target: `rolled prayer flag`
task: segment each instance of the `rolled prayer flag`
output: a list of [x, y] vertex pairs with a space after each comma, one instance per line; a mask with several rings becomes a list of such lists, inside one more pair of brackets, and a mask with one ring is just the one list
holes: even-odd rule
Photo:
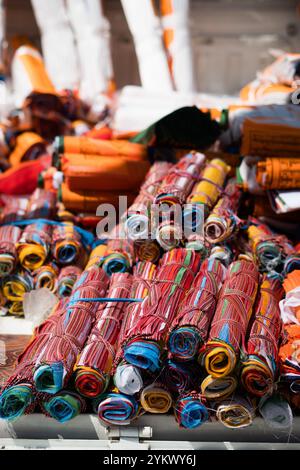
[[73, 391], [66, 390], [62, 390], [53, 396], [48, 394], [40, 394], [43, 396], [38, 398], [39, 404], [46, 415], [53, 418], [60, 423], [64, 423], [69, 421], [85, 411], [86, 409], [86, 403], [83, 397], [82, 397], [77, 393]]
[[[96, 319], [90, 334], [83, 349], [80, 354], [74, 367], [74, 384], [77, 391], [82, 395], [89, 398], [96, 398], [105, 391], [108, 385], [113, 363], [115, 356], [119, 334], [126, 306], [125, 302], [121, 301], [113, 301], [100, 304], [96, 313]], [[132, 276], [127, 273], [116, 273], [111, 276], [110, 284], [107, 295], [108, 298], [125, 299], [129, 299], [132, 280]]]
[[129, 396], [121, 393], [111, 392], [103, 397], [98, 406], [98, 410], [97, 410], [99, 419], [106, 424], [115, 425], [127, 425], [138, 416], [139, 408], [138, 402], [136, 400], [133, 396]]
[[259, 274], [256, 265], [252, 262], [244, 260], [239, 260], [230, 265], [223, 287], [220, 293], [216, 311], [213, 318], [210, 330], [208, 342], [205, 344], [200, 352], [199, 360], [204, 366], [208, 374], [214, 377], [223, 377], [229, 375], [233, 371], [240, 356], [240, 349], [245, 347], [245, 338], [257, 292], [259, 279]]
[[58, 276], [57, 283], [57, 293], [59, 297], [66, 297], [70, 296], [74, 285], [81, 274], [83, 270], [79, 267], [74, 265], [70, 265], [62, 268]]
[[109, 239], [107, 243], [107, 249], [102, 263], [102, 267], [106, 273], [110, 276], [114, 273], [120, 273], [128, 271], [132, 267], [134, 259], [134, 250], [133, 241], [126, 237], [126, 235], [123, 230], [123, 225], [121, 224], [115, 227], [110, 235]]
[[55, 293], [57, 288], [57, 281], [59, 270], [57, 266], [52, 261], [47, 264], [42, 266], [32, 273], [33, 274], [34, 284], [35, 289], [43, 288], [48, 288], [51, 292]]
[[22, 304], [25, 293], [30, 292], [34, 288], [34, 284], [33, 279], [29, 273], [21, 270], [4, 278], [2, 282], [2, 289], [4, 296], [7, 300], [11, 302], [9, 309], [9, 313], [21, 316], [23, 315], [23, 306]]
[[264, 190], [279, 189], [293, 189], [299, 187], [300, 181], [300, 159], [286, 158], [268, 158], [264, 161], [258, 162], [257, 165], [256, 178], [258, 183]]
[[201, 382], [201, 392], [204, 397], [208, 400], [214, 402], [223, 400], [231, 396], [237, 387], [238, 381], [235, 376], [217, 377], [213, 377], [209, 375]]
[[37, 269], [43, 265], [48, 255], [51, 244], [51, 240], [52, 226], [42, 221], [38, 221], [29, 225], [24, 229], [20, 238], [16, 246], [19, 259], [21, 265], [28, 270], [33, 271]]
[[246, 348], [247, 354], [247, 359], [242, 361], [241, 382], [249, 393], [256, 396], [261, 397], [272, 393], [277, 372], [278, 358], [278, 346], [280, 339], [282, 328], [282, 323], [280, 317], [280, 313], [279, 302], [283, 295], [283, 290], [280, 282], [276, 279], [269, 279], [265, 274], [258, 289], [258, 297], [256, 307], [254, 313], [254, 320], [249, 335]]
[[214, 314], [217, 303], [218, 294], [225, 277], [226, 270], [219, 260], [207, 259], [203, 263], [188, 292], [181, 304], [171, 326], [168, 344], [170, 354], [175, 360], [186, 361], [192, 360], [197, 356], [200, 346], [207, 340], [210, 324]]
[[40, 355], [35, 366], [34, 377], [34, 381], [37, 391], [41, 392], [45, 392], [53, 395], [65, 387], [71, 375], [79, 353], [80, 353], [86, 341], [91, 330], [99, 303], [96, 299], [104, 297], [108, 284], [108, 278], [102, 269], [95, 267], [83, 272], [74, 286], [72, 294], [68, 301], [63, 315], [48, 339], [47, 346]]
[[85, 270], [86, 270], [95, 265], [99, 266], [100, 267], [107, 251], [107, 245], [105, 244], [101, 244], [99, 245], [98, 245], [91, 251], [88, 262], [85, 268]]
[[220, 261], [221, 261], [224, 266], [228, 267], [231, 262], [233, 258], [233, 254], [229, 246], [221, 245], [216, 245], [211, 248], [210, 255], [209, 254], [210, 259], [216, 259]]
[[244, 398], [239, 396], [234, 396], [229, 399], [224, 401], [217, 406], [216, 415], [217, 419], [226, 427], [231, 428], [241, 428], [246, 427], [252, 424], [255, 414], [253, 406], [251, 402], [248, 398]]
[[188, 429], [192, 429], [196, 428], [200, 426], [209, 419], [209, 413], [205, 404], [202, 399], [201, 395], [194, 392], [187, 395], [179, 398], [176, 402], [174, 408], [174, 412], [175, 418], [180, 427]]
[[72, 264], [78, 260], [81, 254], [83, 248], [82, 245], [81, 236], [80, 235], [71, 222], [65, 222], [64, 224], [58, 225], [53, 229], [52, 238], [52, 253], [54, 258], [58, 264], [63, 265], [67, 265]]
[[159, 382], [155, 382], [150, 385], [146, 386], [142, 391], [140, 397], [141, 405], [145, 411], [150, 413], [157, 414], [163, 414], [167, 413], [170, 409], [172, 405], [172, 397], [166, 386]]
[[22, 231], [18, 226], [5, 225], [0, 227], [0, 278], [12, 274], [16, 267], [17, 263], [17, 253], [16, 246], [21, 236]]

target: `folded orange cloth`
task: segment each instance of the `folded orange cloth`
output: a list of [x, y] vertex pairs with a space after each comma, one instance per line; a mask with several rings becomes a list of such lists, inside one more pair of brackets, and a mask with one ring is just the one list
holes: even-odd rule
[[286, 158], [269, 158], [262, 162], [258, 162], [256, 174], [257, 181], [263, 189], [291, 189], [300, 187], [300, 159]]
[[[61, 198], [64, 205], [67, 210], [79, 212], [96, 212], [99, 205], [107, 203], [112, 205], [117, 206], [119, 202], [119, 191], [77, 191], [71, 191], [66, 183], [61, 184]], [[124, 195], [128, 197], [128, 205], [132, 204], [133, 201], [137, 194], [133, 192], [124, 192], [123, 196]]]
[[122, 191], [131, 190], [138, 190], [140, 187], [150, 166], [149, 161], [138, 161], [125, 157], [119, 157], [99, 156], [95, 158], [90, 158], [86, 155], [65, 154], [62, 159], [62, 163], [61, 168], [64, 174], [66, 182], [71, 190], [88, 190], [107, 191], [118, 190], [120, 195]]

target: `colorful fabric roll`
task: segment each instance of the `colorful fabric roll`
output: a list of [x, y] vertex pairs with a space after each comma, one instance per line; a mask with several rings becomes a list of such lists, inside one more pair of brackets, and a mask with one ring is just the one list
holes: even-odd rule
[[99, 268], [102, 264], [103, 259], [104, 260], [106, 252], [107, 252], [107, 245], [105, 244], [101, 244], [99, 245], [98, 245], [91, 251], [88, 262], [85, 268], [85, 270], [86, 270], [95, 265], [99, 266]]
[[226, 268], [217, 260], [206, 259], [202, 265], [179, 309], [171, 326], [171, 331], [169, 336], [168, 345], [171, 356], [177, 360], [184, 361], [188, 361], [193, 359], [197, 356], [200, 346], [207, 340], [210, 324], [216, 308], [218, 294], [225, 277]]
[[191, 363], [181, 363], [168, 359], [164, 364], [161, 373], [162, 381], [167, 385], [169, 390], [176, 396], [181, 395], [188, 392], [196, 389], [197, 385], [201, 379], [201, 372], [200, 368], [197, 364]]
[[124, 349], [124, 359], [131, 364], [151, 372], [156, 372], [160, 367], [160, 362], [162, 350], [165, 347], [167, 334], [177, 312], [178, 307], [185, 296], [186, 290], [191, 284], [200, 266], [201, 260], [199, 256], [191, 250], [181, 249], [175, 249], [165, 254], [161, 261], [161, 265], [156, 276], [155, 282], [151, 287], [147, 298], [143, 302], [139, 318], [129, 333], [130, 340], [127, 343]]
[[23, 314], [23, 306], [22, 304], [25, 293], [30, 292], [34, 288], [34, 284], [33, 279], [29, 273], [25, 271], [19, 271], [4, 278], [2, 282], [2, 290], [5, 298], [10, 302], [9, 308], [8, 312], [15, 315], [22, 316]]
[[200, 172], [203, 167], [205, 161], [205, 157], [202, 153], [192, 152], [179, 159], [181, 160], [171, 168], [163, 180], [155, 198], [155, 204], [165, 204], [169, 205], [178, 204], [182, 205], [186, 202], [187, 198], [191, 191], [193, 186], [198, 179]]
[[216, 310], [211, 325], [208, 342], [202, 348], [199, 359], [205, 368], [208, 374], [214, 377], [223, 377], [229, 375], [233, 371], [240, 356], [240, 348], [245, 349], [245, 338], [247, 329], [252, 313], [253, 306], [255, 301], [258, 287], [259, 277], [258, 269], [254, 263], [246, 260], [240, 260], [232, 263], [229, 268], [227, 274], [223, 287], [220, 294]]
[[285, 262], [284, 260], [283, 274], [286, 276], [293, 271], [298, 270], [300, 270], [300, 253], [296, 252], [294, 252], [294, 253], [286, 257]]
[[51, 292], [55, 293], [57, 289], [57, 281], [59, 270], [55, 263], [51, 262], [43, 266], [42, 266], [35, 271], [33, 273], [34, 285], [35, 289], [44, 288], [48, 288]]
[[209, 375], [202, 381], [201, 386], [201, 392], [204, 397], [208, 400], [214, 402], [223, 400], [231, 396], [237, 387], [238, 381], [235, 376], [217, 377], [213, 377]]
[[24, 229], [20, 238], [16, 246], [19, 259], [22, 266], [30, 271], [34, 271], [43, 265], [48, 255], [51, 244], [51, 240], [52, 226], [42, 221], [37, 221], [37, 222], [29, 225]]
[[249, 399], [238, 396], [234, 396], [227, 400], [226, 400], [219, 404], [216, 411], [216, 416], [219, 421], [226, 427], [231, 428], [241, 428], [246, 427], [252, 424], [255, 414], [252, 403]]
[[196, 428], [200, 426], [209, 419], [209, 413], [202, 399], [200, 394], [194, 393], [190, 393], [189, 395], [179, 398], [176, 402], [174, 408], [174, 412], [175, 418], [180, 427], [188, 429], [192, 429]]
[[140, 398], [141, 405], [145, 411], [150, 413], [157, 414], [163, 414], [167, 413], [170, 409], [172, 405], [172, 397], [166, 386], [158, 382], [154, 382], [154, 383], [145, 387], [142, 391]]
[[74, 286], [72, 294], [68, 301], [66, 308], [63, 315], [48, 339], [47, 348], [41, 353], [35, 366], [34, 377], [35, 386], [38, 391], [48, 393], [53, 395], [65, 387], [71, 375], [79, 353], [80, 353], [87, 339], [92, 327], [95, 317], [96, 312], [99, 306], [99, 302], [91, 300], [105, 297], [108, 284], [108, 279], [104, 271], [100, 268], [95, 267], [83, 272]]
[[241, 381], [248, 392], [256, 396], [261, 397], [272, 393], [277, 373], [278, 355], [278, 348], [282, 327], [280, 316], [279, 302], [283, 295], [283, 290], [279, 281], [275, 279], [270, 279], [264, 274], [258, 293], [258, 297], [254, 315], [254, 321], [251, 328], [246, 347], [247, 355], [247, 359], [242, 361]]
[[65, 222], [64, 224], [56, 226], [53, 230], [52, 239], [52, 253], [54, 258], [58, 264], [63, 265], [67, 265], [72, 264], [78, 260], [81, 254], [82, 250], [82, 243], [80, 235], [71, 222]]
[[206, 239], [209, 243], [214, 244], [220, 243], [228, 240], [238, 229], [240, 224], [240, 220], [237, 215], [240, 200], [242, 192], [238, 187], [235, 179], [230, 179], [224, 190], [224, 193], [219, 200], [206, 220], [204, 230]]
[[[126, 305], [124, 301], [115, 302], [111, 301], [100, 305], [96, 314], [96, 319], [88, 339], [78, 359], [74, 368], [75, 375], [74, 380], [76, 390], [82, 395], [89, 398], [96, 398], [105, 391], [108, 385], [111, 371], [116, 352], [117, 344]], [[127, 273], [114, 273], [111, 278], [109, 289], [107, 294], [108, 298], [128, 299], [130, 295], [130, 291], [132, 283], [132, 276]]]
[[233, 255], [232, 251], [229, 246], [223, 245], [216, 245], [211, 248], [210, 255], [209, 254], [210, 259], [215, 259], [221, 261], [224, 266], [228, 267], [230, 263], [231, 263], [233, 259]]
[[152, 240], [148, 239], [150, 240], [135, 240], [134, 243], [134, 249], [135, 257], [140, 261], [157, 262], [162, 252], [160, 245], [158, 244], [156, 240]]
[[66, 297], [70, 296], [74, 285], [81, 274], [82, 273], [82, 269], [77, 266], [74, 265], [70, 265], [62, 268], [58, 276], [57, 283], [57, 293], [59, 297]]
[[162, 249], [166, 251], [171, 250], [181, 245], [183, 237], [181, 223], [177, 223], [173, 220], [166, 217], [166, 219], [161, 222], [157, 228], [155, 236], [158, 243]]
[[137, 417], [139, 409], [138, 403], [134, 397], [115, 392], [111, 392], [104, 396], [100, 402], [98, 408], [98, 416], [100, 420], [106, 424], [117, 425], [125, 425], [129, 424]]
[[1, 278], [10, 274], [15, 270], [17, 263], [17, 254], [16, 245], [19, 241], [22, 232], [19, 227], [15, 226], [5, 225], [7, 226], [0, 226], [0, 278]]
[[52, 191], [47, 190], [39, 188], [37, 188], [30, 197], [28, 203], [26, 211], [26, 219], [36, 219], [40, 218], [47, 219], [53, 219], [56, 213], [56, 200], [57, 202], [56, 194]]
[[53, 418], [60, 423], [64, 423], [69, 421], [85, 411], [86, 409], [86, 403], [83, 397], [82, 397], [77, 393], [73, 391], [66, 390], [62, 390], [53, 396], [51, 394], [39, 399], [39, 403], [41, 407], [43, 412], [48, 416]]
[[134, 249], [133, 242], [127, 238], [123, 231], [123, 225], [119, 224], [121, 225], [116, 226], [107, 243], [107, 249], [102, 263], [102, 267], [106, 273], [110, 276], [114, 273], [120, 273], [128, 271], [132, 266], [134, 259]]
[[300, 301], [298, 298], [298, 293], [300, 285], [300, 270], [295, 270], [287, 275], [283, 283], [283, 286], [286, 293], [285, 299], [280, 303], [281, 312], [281, 316], [284, 324], [293, 323], [300, 324]]

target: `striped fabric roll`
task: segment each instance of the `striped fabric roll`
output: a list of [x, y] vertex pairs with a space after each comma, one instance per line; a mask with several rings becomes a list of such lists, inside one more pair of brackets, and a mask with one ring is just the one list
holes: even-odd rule
[[217, 377], [213, 377], [209, 375], [201, 382], [201, 392], [204, 397], [208, 400], [212, 402], [221, 401], [227, 398], [233, 394], [236, 389], [238, 385], [238, 381], [235, 376]]
[[200, 346], [207, 340], [210, 324], [216, 308], [218, 294], [225, 277], [226, 270], [219, 260], [207, 259], [203, 263], [186, 296], [182, 302], [177, 314], [172, 324], [168, 342], [169, 349], [171, 356], [175, 359], [183, 361], [188, 361], [193, 359], [197, 356]]
[[218, 405], [216, 412], [216, 416], [219, 421], [226, 427], [231, 428], [242, 428], [251, 425], [255, 416], [255, 413], [252, 402], [246, 396], [246, 398], [239, 396], [234, 396], [229, 399], [224, 401]]
[[79, 267], [74, 265], [70, 265], [62, 268], [58, 276], [57, 283], [57, 293], [59, 297], [66, 297], [70, 296], [74, 285], [81, 274], [83, 270]]
[[4, 278], [2, 282], [2, 289], [4, 296], [10, 303], [8, 308], [9, 313], [15, 315], [19, 316], [23, 316], [23, 300], [25, 293], [30, 292], [34, 287], [34, 282], [32, 276], [26, 271], [21, 270], [13, 274], [12, 274]]
[[77, 261], [80, 257], [83, 248], [82, 245], [81, 236], [75, 228], [73, 223], [69, 222], [65, 222], [64, 224], [56, 226], [53, 231], [52, 238], [52, 253], [54, 258], [58, 264], [63, 265], [67, 265], [72, 264]]
[[38, 187], [30, 197], [28, 203], [26, 211], [26, 219], [36, 219], [40, 218], [47, 219], [53, 219], [56, 213], [56, 199], [57, 201], [56, 194], [52, 191], [46, 190]]
[[184, 396], [178, 398], [175, 404], [174, 408], [174, 412], [175, 418], [180, 427], [188, 429], [194, 429], [200, 426], [209, 419], [209, 413], [204, 401], [200, 394], [192, 392]]
[[123, 272], [129, 271], [133, 264], [134, 258], [134, 248], [133, 241], [127, 238], [125, 233], [123, 223], [115, 227], [107, 243], [107, 249], [102, 263], [102, 267], [106, 273], [110, 276], [114, 273]]
[[247, 358], [242, 364], [241, 379], [242, 383], [248, 392], [256, 396], [261, 397], [267, 394], [271, 394], [274, 388], [274, 383], [277, 374], [278, 358], [278, 346], [282, 328], [280, 313], [279, 302], [283, 296], [283, 290], [280, 282], [275, 279], [270, 279], [264, 274], [258, 293], [258, 300], [255, 311], [254, 320], [248, 339], [246, 350], [247, 352]]
[[20, 228], [16, 226], [5, 225], [0, 227], [0, 278], [1, 278], [10, 274], [15, 270], [17, 263], [17, 255], [16, 246], [21, 236], [22, 232]]
[[[88, 339], [78, 359], [74, 368], [75, 374], [75, 387], [80, 394], [89, 398], [95, 398], [104, 392], [108, 385], [112, 367], [115, 356], [119, 334], [126, 306], [125, 302], [108, 302], [100, 305], [96, 313], [96, 319]], [[125, 299], [129, 298], [132, 281], [132, 276], [127, 273], [117, 273], [112, 275], [108, 292], [107, 294], [108, 298], [118, 298]]]
[[240, 356], [240, 348], [245, 349], [245, 337], [247, 329], [252, 313], [253, 306], [255, 301], [258, 287], [259, 275], [256, 265], [252, 262], [244, 260], [239, 260], [231, 264], [228, 270], [224, 285], [220, 293], [216, 311], [212, 321], [208, 341], [201, 350], [199, 359], [202, 365], [205, 367], [208, 374], [214, 377], [223, 377], [229, 375], [233, 371]]
[[67, 390], [63, 390], [54, 395], [47, 394], [38, 394], [38, 401], [40, 406], [42, 410], [45, 415], [53, 418], [60, 423], [64, 423], [69, 421], [85, 411], [87, 407], [85, 400], [77, 393], [73, 391]]
[[37, 222], [29, 225], [24, 229], [20, 239], [16, 246], [20, 262], [23, 267], [31, 271], [34, 271], [43, 265], [48, 255], [51, 243], [52, 226], [42, 221]]
[[153, 372], [157, 371], [161, 366], [160, 362], [162, 350], [166, 344], [166, 338], [170, 327], [176, 315], [178, 307], [185, 295], [187, 289], [193, 281], [194, 277], [200, 266], [201, 261], [199, 256], [191, 250], [179, 249], [175, 249], [165, 254], [161, 261], [161, 265], [156, 277], [155, 282], [151, 287], [148, 296], [143, 302], [139, 318], [128, 334], [131, 339], [127, 343], [124, 349], [124, 357], [126, 361], [135, 366]]
[[105, 395], [104, 395], [98, 406], [97, 410], [99, 419], [106, 424], [115, 425], [127, 425], [131, 423], [138, 415], [139, 410], [139, 406], [137, 401], [134, 397], [126, 395], [121, 393], [115, 392], [111, 392]]
[[63, 389], [66, 385], [71, 375], [79, 353], [80, 353], [87, 339], [92, 327], [99, 304], [97, 301], [84, 301], [84, 299], [95, 299], [104, 297], [108, 286], [108, 278], [102, 269], [95, 267], [83, 272], [74, 286], [72, 294], [68, 301], [64, 314], [61, 318], [56, 327], [48, 339], [47, 347], [40, 355], [34, 371], [34, 380], [36, 388], [39, 392], [45, 392], [50, 394], [54, 394]]
[[106, 252], [107, 252], [107, 245], [105, 244], [102, 244], [98, 245], [91, 251], [88, 262], [85, 268], [86, 270], [95, 265], [99, 266], [99, 268], [102, 264], [103, 259], [104, 260]]
[[57, 282], [59, 271], [58, 267], [53, 262], [49, 262], [49, 263], [39, 268], [33, 272], [34, 285], [35, 289], [42, 288], [48, 288], [51, 292], [55, 293], [57, 289]]

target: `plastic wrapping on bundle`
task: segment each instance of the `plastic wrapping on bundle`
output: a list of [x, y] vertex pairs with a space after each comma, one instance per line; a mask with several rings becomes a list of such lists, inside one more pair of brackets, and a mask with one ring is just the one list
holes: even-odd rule
[[207, 340], [210, 324], [214, 314], [217, 303], [218, 294], [225, 277], [226, 270], [220, 261], [207, 259], [202, 265], [179, 309], [172, 323], [168, 343], [169, 352], [172, 357], [182, 361], [188, 361], [194, 359], [198, 353], [201, 345]]
[[58, 264], [63, 265], [73, 264], [74, 262], [78, 261], [79, 258], [83, 249], [82, 244], [81, 236], [75, 228], [73, 224], [68, 222], [63, 223], [65, 224], [58, 225], [53, 229], [52, 238], [52, 253], [54, 258]]
[[6, 225], [4, 226], [0, 226], [0, 278], [9, 275], [13, 273], [16, 267], [17, 263], [17, 254], [16, 245], [19, 241], [22, 233], [21, 229], [16, 226]]
[[239, 260], [231, 264], [228, 270], [224, 284], [219, 296], [217, 307], [211, 325], [208, 341], [201, 350], [199, 359], [204, 366], [208, 374], [214, 377], [223, 377], [231, 374], [235, 367], [240, 356], [240, 349], [245, 347], [245, 338], [247, 329], [251, 316], [257, 292], [259, 279], [259, 274], [256, 265], [252, 262], [244, 260]]
[[277, 395], [272, 395], [274, 396], [263, 398], [261, 399], [259, 405], [259, 412], [263, 418], [267, 426], [277, 431], [280, 430], [285, 430], [290, 431], [292, 427], [293, 419], [293, 414], [290, 406], [287, 400], [283, 396]]
[[23, 267], [32, 271], [37, 269], [44, 264], [50, 250], [51, 242], [52, 226], [42, 221], [38, 221], [25, 227], [17, 244], [17, 250], [20, 263]]
[[83, 270], [79, 267], [74, 265], [70, 265], [70, 266], [63, 267], [60, 272], [57, 279], [57, 293], [59, 297], [66, 297], [70, 296], [74, 285], [81, 274]]
[[94, 324], [90, 334], [77, 360], [74, 370], [75, 374], [74, 381], [75, 387], [80, 394], [89, 398], [95, 398], [104, 392], [108, 385], [112, 367], [115, 357], [118, 339], [126, 305], [124, 300], [129, 298], [132, 281], [132, 276], [127, 273], [116, 273], [111, 276], [110, 285], [107, 294], [108, 298], [123, 299], [119, 301], [110, 301], [102, 304], [98, 307]]

